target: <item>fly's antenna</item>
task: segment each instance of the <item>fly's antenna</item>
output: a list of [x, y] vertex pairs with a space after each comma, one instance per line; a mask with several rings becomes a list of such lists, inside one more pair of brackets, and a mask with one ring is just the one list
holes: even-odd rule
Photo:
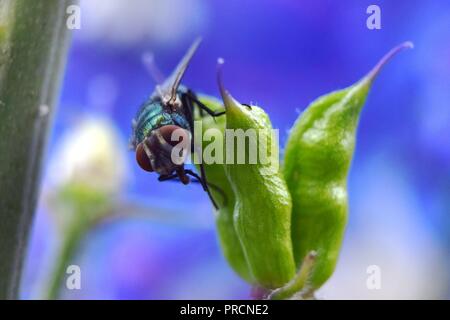
[[183, 77], [192, 58], [200, 44], [203, 38], [198, 37], [191, 46], [183, 58], [178, 65], [173, 74], [170, 80], [170, 85], [171, 89], [169, 102], [173, 104], [176, 100], [177, 95], [177, 91]]
[[161, 84], [164, 80], [165, 77], [158, 67], [155, 62], [154, 54], [151, 52], [144, 52], [141, 58], [142, 62], [150, 75], [157, 84]]

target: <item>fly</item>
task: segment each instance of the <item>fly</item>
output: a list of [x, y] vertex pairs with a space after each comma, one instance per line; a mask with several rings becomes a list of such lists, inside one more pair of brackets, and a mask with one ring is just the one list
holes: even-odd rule
[[[190, 150], [194, 150], [193, 146], [194, 122], [194, 106], [214, 117], [225, 114], [225, 111], [215, 112], [202, 103], [193, 91], [181, 84], [182, 79], [195, 52], [200, 44], [201, 39], [197, 39], [191, 46], [170, 77], [160, 85], [157, 85], [154, 91], [148, 100], [144, 102], [133, 122], [133, 132], [130, 146], [135, 150], [137, 163], [143, 170], [159, 174], [158, 181], [164, 181], [178, 179], [184, 184], [189, 184], [191, 180], [189, 176], [193, 177], [199, 182], [207, 193], [216, 209], [217, 205], [210, 192], [209, 186], [214, 186], [207, 182], [203, 163], [200, 164], [200, 175], [184, 166], [184, 162], [172, 161], [172, 154], [176, 145], [192, 146]], [[173, 141], [175, 136], [179, 138], [178, 141]]]

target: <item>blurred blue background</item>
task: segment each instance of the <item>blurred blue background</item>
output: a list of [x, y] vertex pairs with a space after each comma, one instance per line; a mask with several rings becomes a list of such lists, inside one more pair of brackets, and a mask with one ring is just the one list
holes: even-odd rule
[[[450, 298], [450, 19], [450, 2], [446, 0], [433, 1], [405, 0], [400, 1], [250, 0], [243, 1], [159, 0], [81, 0], [81, 30], [74, 30], [63, 87], [46, 160], [43, 192], [36, 217], [22, 287], [22, 298], [38, 298], [51, 266], [53, 253], [58, 243], [54, 215], [46, 204], [46, 194], [51, 193], [52, 164], [67, 134], [84, 118], [102, 118], [118, 130], [117, 152], [125, 157], [126, 177], [120, 195], [121, 199], [148, 207], [149, 217], [128, 217], [102, 224], [87, 235], [73, 263], [80, 265], [82, 272], [82, 290], [63, 291], [63, 298], [84, 299], [215, 299], [248, 298], [250, 288], [232, 272], [222, 256], [215, 234], [213, 214], [207, 197], [198, 185], [185, 186], [170, 182], [159, 183], [155, 175], [142, 172], [134, 162], [134, 154], [124, 147], [131, 132], [131, 121], [140, 105], [153, 90], [155, 84], [141, 62], [142, 53], [149, 51], [154, 53], [157, 64], [166, 75], [170, 73], [196, 36], [202, 35], [203, 41], [184, 79], [184, 83], [197, 92], [218, 95], [215, 77], [217, 57], [225, 58], [224, 76], [227, 88], [242, 102], [253, 102], [263, 107], [271, 117], [274, 127], [280, 129], [282, 144], [286, 139], [288, 130], [300, 112], [313, 100], [323, 94], [350, 85], [360, 78], [392, 47], [406, 40], [414, 41], [415, 49], [402, 53], [386, 66], [374, 84], [361, 117], [356, 151], [349, 180], [350, 218], [344, 246], [336, 272], [332, 278], [319, 292], [319, 298], [403, 298]], [[382, 30], [368, 30], [366, 8], [372, 4], [380, 5]], [[381, 290], [369, 290], [366, 285], [367, 269], [371, 265], [379, 265], [381, 272]]]

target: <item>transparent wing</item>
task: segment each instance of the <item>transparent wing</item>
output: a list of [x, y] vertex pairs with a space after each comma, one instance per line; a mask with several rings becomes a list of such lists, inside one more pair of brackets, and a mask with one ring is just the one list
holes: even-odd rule
[[169, 78], [157, 89], [157, 93], [161, 96], [162, 101], [173, 102], [176, 100], [177, 91], [183, 77], [193, 56], [194, 55], [202, 40], [201, 38], [197, 38], [191, 46]]

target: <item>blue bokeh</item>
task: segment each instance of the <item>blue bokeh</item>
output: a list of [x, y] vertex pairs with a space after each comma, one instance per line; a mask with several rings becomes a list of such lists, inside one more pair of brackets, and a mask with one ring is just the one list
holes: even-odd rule
[[[382, 30], [368, 30], [366, 8], [374, 1], [261, 0], [221, 1], [190, 1], [199, 11], [185, 11], [184, 31], [175, 36], [150, 34], [138, 40], [122, 43], [100, 37], [92, 39], [84, 35], [93, 32], [88, 26], [74, 32], [62, 92], [48, 154], [50, 159], [61, 136], [76, 120], [87, 114], [100, 114], [116, 125], [125, 141], [131, 133], [131, 121], [138, 107], [152, 91], [155, 85], [140, 61], [143, 52], [152, 50], [163, 73], [169, 74], [194, 38], [202, 34], [203, 41], [184, 79], [185, 84], [198, 92], [219, 96], [215, 76], [217, 57], [225, 58], [224, 77], [227, 88], [242, 102], [253, 102], [263, 107], [271, 117], [274, 127], [280, 129], [282, 143], [286, 140], [287, 132], [299, 114], [314, 99], [331, 91], [348, 86], [362, 77], [392, 47], [406, 40], [414, 41], [415, 49], [403, 52], [384, 68], [372, 88], [360, 120], [356, 151], [349, 180], [350, 220], [345, 245], [348, 250], [344, 259], [352, 259], [352, 241], [358, 241], [366, 220], [366, 212], [376, 208], [376, 218], [372, 217], [374, 224], [393, 223], [392, 240], [387, 246], [403, 241], [402, 252], [413, 252], [418, 248], [436, 253], [436, 258], [414, 274], [420, 276], [431, 270], [449, 270], [450, 212], [450, 2], [446, 0], [432, 1], [375, 1], [382, 11]], [[122, 197], [135, 199], [154, 208], [175, 211], [180, 217], [178, 222], [127, 219], [97, 229], [87, 236], [78, 259], [86, 272], [86, 285], [79, 293], [66, 292], [66, 297], [77, 298], [148, 299], [181, 298], [248, 298], [249, 287], [232, 273], [220, 253], [215, 234], [213, 216], [206, 196], [199, 186], [157, 182], [156, 176], [139, 170], [130, 151], [131, 177]], [[56, 240], [49, 236], [50, 220], [43, 209], [38, 211], [23, 287], [23, 297], [32, 298], [31, 288], [43, 279], [32, 271], [34, 267], [45, 265], [46, 253]], [[437, 271], [434, 275], [428, 272], [427, 281], [435, 281], [441, 285], [418, 296], [449, 298], [449, 278]], [[395, 239], [396, 228], [402, 230], [403, 218], [412, 222], [408, 239]], [[109, 101], [102, 102], [109, 83], [117, 93]], [[370, 240], [376, 242], [385, 235], [378, 233]], [[345, 278], [345, 271], [339, 271], [335, 276]], [[92, 10], [84, 1], [81, 10]], [[395, 216], [399, 210], [405, 213], [401, 219]], [[161, 24], [171, 24], [169, 16]], [[416, 254], [417, 260], [429, 256]], [[150, 6], [161, 1], [146, 1]]]

